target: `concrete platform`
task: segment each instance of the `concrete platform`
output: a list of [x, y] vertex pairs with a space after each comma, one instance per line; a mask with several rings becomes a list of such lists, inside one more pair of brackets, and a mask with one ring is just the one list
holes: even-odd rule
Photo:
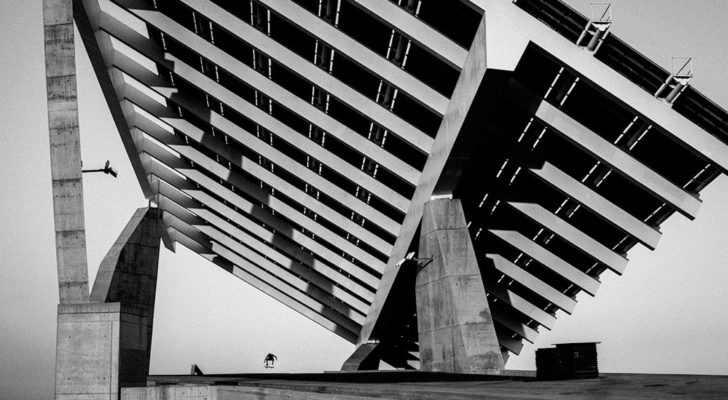
[[149, 388], [122, 389], [122, 400], [149, 400], [165, 398], [183, 400], [207, 399], [342, 399], [349, 400], [378, 398], [401, 399], [560, 399], [566, 398], [591, 399], [668, 399], [673, 398], [728, 399], [728, 376], [688, 375], [620, 374], [604, 374], [597, 379], [558, 381], [537, 381], [533, 378], [517, 374], [498, 377], [399, 371], [393, 372], [331, 373], [317, 374], [258, 374], [190, 376], [149, 376]]

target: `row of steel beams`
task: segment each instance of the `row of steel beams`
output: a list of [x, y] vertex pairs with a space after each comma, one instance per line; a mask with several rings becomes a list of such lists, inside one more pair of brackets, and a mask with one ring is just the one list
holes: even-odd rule
[[[699, 200], [654, 172], [583, 126], [552, 105], [542, 101], [535, 113], [536, 117], [556, 133], [563, 136], [591, 155], [613, 168], [617, 172], [632, 180], [652, 195], [663, 200], [688, 216], [693, 217], [700, 204]], [[567, 199], [573, 199], [652, 248], [656, 245], [660, 235], [658, 231], [632, 216], [573, 178], [546, 163], [544, 168], [531, 170], [534, 174], [567, 195]], [[568, 223], [537, 204], [511, 203], [513, 207], [539, 225], [619, 274], [624, 271], [627, 260], [575, 228]], [[588, 278], [577, 269], [517, 232], [491, 231], [496, 235], [528, 256], [556, 272], [576, 286], [593, 294], [599, 283]], [[518, 281], [533, 290], [539, 285], [535, 277], [521, 276], [528, 281]], [[504, 262], [499, 262], [501, 272], [505, 273]], [[507, 267], [518, 268], [514, 263]]]
[[451, 66], [459, 70], [464, 66], [468, 51], [457, 45], [440, 33], [408, 13], [394, 3], [388, 1], [368, 0], [352, 0], [352, 3], [364, 10], [378, 17], [378, 18], [402, 32], [414, 41]]
[[[345, 54], [368, 70], [387, 81], [409, 95], [423, 106], [440, 115], [444, 115], [447, 105], [448, 99], [382, 57], [329, 24], [323, 23], [315, 16], [293, 2], [289, 0], [260, 0], [260, 2], [298, 27], [317, 39], [326, 43], [334, 49]], [[182, 0], [189, 5], [200, 3], [202, 1]]]
[[[212, 242], [201, 243], [172, 227], [171, 234], [175, 241], [179, 243], [225, 269], [229, 269], [232, 274], [272, 297], [327, 329], [352, 342], [356, 340], [357, 330], [355, 325], [348, 328], [344, 325], [335, 322], [335, 318], [331, 318], [328, 311], [322, 306], [311, 301], [311, 299], [296, 292], [290, 291], [285, 284], [273, 277], [259, 276], [248, 271], [245, 263], [240, 260], [241, 265], [232, 265], [237, 260], [229, 260], [214, 251]], [[221, 253], [226, 254], [225, 249], [217, 247]]]
[[567, 115], [562, 111], [547, 102], [542, 101], [535, 114], [538, 119], [553, 129], [558, 134], [562, 135], [598, 159], [606, 163], [626, 177], [652, 194], [669, 204], [689, 218], [695, 218], [700, 205], [700, 200], [673, 184], [663, 177], [634, 159], [632, 155], [621, 150]]
[[[546, 102], [542, 102], [534, 115], [558, 134], [565, 136], [579, 147], [611, 166], [618, 172], [632, 179], [643, 177], [647, 179], [638, 179], [638, 184], [658, 198], [666, 199], [684, 213], [691, 216], [697, 211], [698, 200], [674, 185], [605, 141], [600, 141], [598, 136]], [[577, 201], [589, 209], [596, 210], [604, 218], [653, 248], [659, 239], [659, 232], [628, 214], [581, 183], [547, 163], [543, 168], [532, 172], [570, 197], [575, 196]], [[627, 260], [575, 228], [568, 223], [537, 204], [521, 203], [510, 203], [513, 207], [536, 223], [621, 275], [624, 270]], [[491, 231], [496, 235], [528, 256], [556, 272], [574, 285], [593, 294], [599, 283], [591, 279], [574, 267], [517, 232]], [[524, 285], [544, 298], [549, 292], [537, 278], [526, 275], [524, 270], [515, 271], [518, 266], [498, 258], [497, 269]], [[527, 333], [518, 325], [501, 324], [517, 335], [528, 340]], [[540, 322], [524, 311], [511, 304], [513, 308], [535, 321]], [[491, 290], [499, 286], [491, 285]], [[506, 297], [501, 293], [500, 298]]]
[[509, 231], [491, 230], [489, 231], [510, 245], [519, 250], [565, 279], [594, 296], [599, 286], [598, 281], [571, 265], [555, 254], [546, 249], [517, 231]]
[[[165, 221], [167, 225], [202, 243], [212, 241], [220, 244], [230, 251], [221, 256], [259, 276], [275, 276], [277, 280], [287, 285], [288, 289], [283, 291], [289, 295], [303, 292], [313, 302], [319, 303], [342, 315], [333, 320], [339, 324], [361, 323], [363, 319], [362, 312], [367, 309], [366, 304], [337, 288], [328, 279], [280, 254], [273, 253], [268, 246], [258, 244], [254, 250], [265, 252], [286, 265], [278, 264], [239, 242], [250, 237], [236, 236], [234, 240], [229, 236], [234, 233], [224, 229], [231, 228], [230, 224], [210, 225], [211, 221], [205, 221], [177, 202], [182, 195], [175, 193], [171, 186], [163, 181], [156, 181], [155, 190], [159, 191], [157, 203], [165, 210]], [[154, 176], [165, 175], [165, 168], [154, 159], [150, 173]], [[176, 201], [170, 200], [170, 197], [177, 197]], [[213, 223], [221, 222], [219, 217]], [[238, 234], [243, 231], [237, 230], [233, 232]], [[355, 306], [348, 305], [355, 302]], [[230, 257], [234, 253], [236, 257]], [[242, 264], [239, 260], [245, 260]]]
[[[270, 98], [324, 130], [331, 135], [375, 160], [381, 165], [411, 184], [416, 184], [420, 172], [414, 168], [352, 130], [342, 123], [322, 112], [310, 104], [292, 94], [287, 90], [249, 67], [163, 14], [155, 11], [133, 9], [134, 14], [146, 22], [188, 47], [193, 51], [244, 81], [251, 86], [266, 94]], [[177, 68], [178, 61], [173, 65]]]
[[[197, 178], [193, 185], [191, 179], [177, 171], [160, 167], [155, 164], [151, 167], [154, 174], [180, 191], [189, 199], [187, 204], [181, 204], [192, 213], [199, 215], [211, 210], [227, 217], [238, 225], [253, 233], [258, 235], [261, 239], [270, 238], [269, 242], [278, 246], [281, 241], [276, 238], [282, 236], [309, 250], [323, 259], [334, 263], [344, 273], [358, 280], [371, 287], [375, 287], [378, 279], [374, 276], [351, 263], [310, 237], [288, 225], [277, 216], [254, 204], [215, 181], [194, 171], [189, 171], [189, 176]], [[345, 279], [337, 280], [340, 285], [349, 288], [354, 287], [353, 292], [366, 299], [370, 296], [364, 292], [364, 288], [357, 288], [356, 284]], [[275, 231], [271, 233], [257, 224], [245, 215], [253, 217]], [[213, 198], [208, 192], [222, 199], [225, 204]], [[240, 212], [230, 212], [231, 206]], [[201, 211], [197, 209], [202, 206], [206, 208]]]
[[[246, 140], [248, 134], [234, 124], [215, 113], [211, 113], [209, 118], [214, 126], [234, 137], [239, 141], [265, 154], [271, 154], [270, 157], [281, 156], [281, 161], [293, 167], [293, 161], [261, 142]], [[336, 187], [323, 181], [321, 185], [325, 187], [332, 187], [332, 196], [338, 196], [343, 204], [358, 206], [360, 212], [380, 224], [392, 233], [396, 232], [396, 224], [392, 221], [367, 205], [357, 201], [350, 201], [354, 199]], [[174, 112], [170, 110], [166, 113], [158, 110], [165, 107], [160, 103], [147, 101], [149, 97], [137, 92], [135, 100], [138, 104], [146, 101], [148, 107], [154, 106], [157, 110], [157, 114], [168, 123], [178, 129], [182, 130], [193, 131], [189, 136], [193, 137], [203, 135], [197, 128], [192, 128], [190, 124], [179, 118], [172, 118]], [[185, 96], [176, 93], [175, 89], [167, 87], [153, 87], [159, 94], [164, 94], [167, 99], [185, 105], [186, 110], [193, 110], [203, 118], [206, 111], [193, 101], [186, 101]], [[177, 63], [179, 70], [187, 70], [185, 77], [191, 78], [191, 74], [199, 74], [195, 70]], [[311, 173], [312, 182], [321, 182], [322, 178]], [[122, 67], [129, 68], [130, 63], [128, 59], [123, 63]], [[124, 60], [123, 56], [118, 54], [113, 58], [117, 60]], [[354, 231], [361, 230], [361, 227], [353, 226]], [[374, 243], [380, 244], [378, 238], [374, 238]], [[382, 243], [382, 248], [386, 249], [386, 245]], [[217, 85], [213, 81], [210, 85]], [[249, 168], [256, 168], [252, 164]], [[292, 132], [292, 135], [301, 136]]]
[[593, 212], [600, 217], [633, 237], [649, 248], [654, 250], [658, 244], [661, 234], [656, 230], [620, 208], [602, 196], [547, 162], [542, 168], [529, 170], [536, 176]]
[[[169, 215], [167, 219], [171, 228], [177, 231], [186, 231], [186, 237], [196, 237], [198, 241], [206, 242], [205, 238], [214, 238], [211, 248], [227, 249], [226, 259], [240, 257], [237, 261], [245, 260], [249, 270], [255, 266], [263, 266], [269, 270], [274, 270], [276, 275], [289, 285], [293, 285], [317, 302], [323, 301], [326, 307], [336, 310], [350, 321], [340, 320], [336, 323], [340, 325], [348, 323], [347, 330], [356, 332], [357, 327], [350, 323], [363, 323], [363, 314], [367, 308], [367, 304], [329, 283], [322, 281], [323, 277], [312, 269], [304, 268], [280, 252], [269, 247], [259, 240], [232, 225], [208, 210], [201, 203], [197, 203], [198, 214], [182, 212], [193, 205], [191, 199], [185, 195], [176, 194], [177, 201], [188, 203], [184, 207], [168, 198], [172, 192], [179, 191], [157, 179], [156, 191], [159, 192], [164, 187], [166, 196], [158, 193], [158, 200], [165, 208]], [[219, 168], [219, 164], [204, 156], [172, 133], [173, 129], [163, 129], [159, 123], [149, 120], [144, 114], [136, 113], [132, 114], [128, 112], [129, 124], [137, 128], [136, 136], [147, 134], [149, 138], [154, 138], [161, 143], [165, 143], [166, 138], [170, 147], [177, 155], [166, 150], [158, 148], [158, 143], [149, 139], [141, 140], [145, 153], [154, 153], [155, 159], [164, 159], [167, 166], [173, 168], [177, 173], [184, 172], [193, 175], [193, 171], [185, 169], [180, 157], [182, 152], [189, 159], [194, 158], [198, 164], [217, 171], [220, 176], [230, 172]], [[192, 128], [191, 124], [182, 122], [175, 111], [167, 108], [163, 103], [175, 97], [176, 93], [169, 88], [155, 87], [158, 94], [163, 93], [169, 95], [167, 99], [161, 102], [149, 94], [139, 89], [123, 74], [119, 78], [119, 73], [112, 70], [110, 75], [114, 75], [118, 93], [132, 99], [139, 105], [146, 105], [148, 114], [160, 117], [167, 123], [173, 120], [178, 122], [176, 129], [185, 128]], [[327, 272], [345, 287], [352, 289], [364, 298], [371, 297], [371, 293], [364, 293], [363, 288], [335, 273], [332, 269], [319, 261], [313, 261], [312, 264], [317, 265], [319, 269]], [[118, 51], [114, 51], [110, 59], [116, 60], [124, 69], [134, 65], [133, 60]], [[135, 72], [143, 79], [149, 79], [150, 84], [162, 84], [164, 80], [140, 69], [137, 64], [136, 70], [126, 72]], [[302, 275], [308, 274], [312, 283], [308, 283], [298, 280], [297, 275], [285, 271], [279, 265], [284, 265]], [[200, 142], [208, 145], [216, 143], [205, 138], [198, 128], [187, 137], [197, 137]], [[268, 172], [250, 161], [246, 162], [241, 158], [240, 163], [252, 168], [259, 174]], [[194, 215], [198, 220], [202, 214], [206, 217], [203, 223], [196, 220], [185, 222], [180, 217], [188, 219], [190, 215]], [[344, 303], [337, 300], [329, 300], [330, 296], [336, 296], [343, 299]], [[139, 46], [148, 53], [153, 46]], [[251, 251], [253, 248], [266, 253], [261, 255]], [[374, 284], [375, 280], [370, 276], [367, 280], [369, 284]], [[217, 209], [222, 211], [225, 207], [217, 202]], [[355, 308], [353, 309], [343, 306], [351, 303]], [[230, 239], [230, 234], [234, 235], [237, 240]], [[239, 256], [244, 254], [254, 260]], [[328, 312], [328, 318], [335, 314]], [[261, 227], [255, 224], [249, 224], [250, 227], [255, 226]], [[358, 268], [353, 268], [352, 272], [356, 270], [362, 271]], [[203, 177], [198, 172], [198, 178]], [[311, 284], [317, 282], [318, 286]], [[153, 160], [152, 165], [157, 165]], [[186, 168], [192, 169], [187, 164]], [[271, 215], [266, 210], [265, 214]], [[127, 106], [126, 111], [131, 107]]]
[[[383, 107], [377, 107], [374, 102], [352, 88], [340, 82], [330, 74], [304, 59], [258, 30], [247, 24], [241, 24], [238, 18], [209, 1], [195, 0], [185, 0], [192, 9], [209, 18], [236, 37], [257, 49], [264, 49], [265, 53], [280, 64], [288, 67], [295, 66], [294, 72], [304, 77], [312, 83], [364, 115], [371, 120], [375, 121], [403, 139], [424, 153], [428, 153], [432, 144], [432, 139], [428, 136]], [[161, 20], [154, 24], [159, 27]], [[190, 44], [184, 40], [183, 43]]]
[[615, 253], [610, 249], [595, 240], [588, 235], [575, 228], [565, 220], [560, 218], [538, 204], [532, 203], [508, 203], [513, 207], [537, 223], [555, 234], [583, 252], [589, 255], [619, 274], [623, 273], [626, 267], [627, 259]]
[[[193, 161], [201, 165], [205, 165], [207, 170], [223, 179], [239, 182], [252, 192], [261, 192], [258, 196], [260, 201], [279, 212], [283, 209], [292, 209], [281, 201], [265, 193], [239, 174], [230, 170], [224, 166], [195, 150], [185, 146], [180, 150], [184, 150]], [[161, 119], [171, 127], [185, 134], [195, 135], [193, 126], [186, 121], [176, 116], [173, 111], [158, 103], [154, 103], [149, 97], [139, 91], [128, 88], [119, 88], [119, 92], [124, 94], [124, 96], [156, 117]], [[343, 239], [335, 239], [339, 247], [361, 260], [375, 266], [382, 263], [365, 251]], [[382, 241], [360, 226], [352, 224], [350, 220], [342, 217], [339, 221], [364, 237], [373, 239], [376, 244], [386, 247], [390, 245]], [[298, 201], [308, 201], [317, 208], [325, 207], [312, 197], [304, 194], [293, 188], [287, 188], [295, 192], [285, 191]], [[269, 177], [273, 175], [251, 162], [246, 163], [248, 169], [255, 169], [259, 174], [253, 176], [262, 177]], [[309, 230], [320, 233], [320, 229], [312, 228], [309, 225], [318, 225], [312, 220], [307, 224], [301, 224], [305, 226], [309, 226]], [[228, 127], [224, 132], [231, 132], [234, 127]], [[289, 219], [294, 219], [289, 214], [284, 212]], [[238, 156], [241, 161], [242, 156]], [[325, 238], [331, 236], [327, 234]]]
[[[170, 54], [163, 55], [149, 40], [132, 32], [116, 30], [119, 26], [110, 25], [106, 29], [145, 56], [161, 64], [173, 64], [167, 66], [176, 74], [216, 97], [292, 145], [320, 160], [326, 165], [360, 184], [373, 194], [401, 211], [405, 211], [408, 204], [407, 199], [324, 148], [301, 135], [259, 108], [246, 101], [189, 66]], [[285, 164], [291, 160], [262, 143], [250, 142], [243, 129], [214, 112], [206, 110], [206, 115], [216, 127], [270, 159], [280, 160]], [[129, 70], [139, 81], [148, 77], [144, 83], [177, 102], [182, 102], [186, 99], [153, 74], [143, 74], [140, 66], [130, 62], [117, 52], [112, 59], [120, 68]], [[392, 221], [386, 221], [371, 210], [358, 209], [355, 207], [369, 207], [360, 201], [351, 201], [342, 197], [343, 193], [339, 188], [332, 184], [325, 182], [321, 185], [332, 188], [332, 195], [374, 223], [391, 232], [397, 229]], [[199, 104], [189, 101], [186, 105], [199, 108]], [[311, 182], [320, 182], [322, 178], [316, 178]]]

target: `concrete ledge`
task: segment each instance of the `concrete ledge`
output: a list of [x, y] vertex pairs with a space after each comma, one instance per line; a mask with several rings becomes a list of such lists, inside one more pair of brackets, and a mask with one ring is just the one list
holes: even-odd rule
[[604, 374], [598, 379], [555, 381], [537, 381], [516, 371], [508, 376], [492, 377], [421, 372], [381, 371], [369, 372], [311, 374], [255, 374], [188, 376], [153, 376], [149, 378], [150, 387], [122, 389], [121, 400], [148, 400], [171, 399], [179, 400], [266, 399], [359, 399], [382, 398], [431, 399], [547, 399], [554, 400], [569, 397], [584, 399], [660, 399], [683, 398], [719, 399], [728, 398], [728, 376], [686, 375], [618, 374]]

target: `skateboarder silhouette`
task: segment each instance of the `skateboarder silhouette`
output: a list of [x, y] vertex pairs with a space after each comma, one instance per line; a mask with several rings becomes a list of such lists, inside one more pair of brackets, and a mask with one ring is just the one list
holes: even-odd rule
[[265, 368], [274, 368], [274, 364], [277, 359], [277, 358], [274, 354], [268, 353], [264, 360], [264, 364]]

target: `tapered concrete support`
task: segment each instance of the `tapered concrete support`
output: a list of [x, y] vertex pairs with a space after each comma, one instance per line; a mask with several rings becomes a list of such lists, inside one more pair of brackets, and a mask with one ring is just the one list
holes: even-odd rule
[[501, 374], [504, 364], [480, 273], [460, 201], [451, 199], [437, 199], [426, 202], [422, 219], [419, 252], [421, 259], [420, 265], [426, 263], [416, 275], [416, 294], [421, 370], [481, 374]]
[[89, 303], [81, 304], [60, 304], [58, 311], [55, 399], [118, 399], [121, 387], [145, 386], [149, 370], [154, 306], [160, 239], [163, 229], [161, 210], [141, 208], [136, 212], [100, 266]]
[[381, 359], [378, 350], [379, 343], [365, 343], [358, 346], [352, 355], [346, 360], [342, 366], [341, 371], [348, 372], [370, 370], [378, 370]]

